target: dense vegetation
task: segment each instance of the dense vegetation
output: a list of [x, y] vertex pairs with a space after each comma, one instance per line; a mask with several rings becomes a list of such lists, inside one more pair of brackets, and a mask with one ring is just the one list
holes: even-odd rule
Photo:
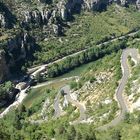
[[0, 98], [5, 98], [6, 94], [4, 94], [5, 92], [7, 93], [11, 90], [12, 86], [12, 83], [11, 82], [7, 82], [3, 84], [0, 84]]
[[[40, 109], [42, 104], [41, 104], [44, 100], [45, 94], [44, 94], [41, 99], [38, 95], [38, 100], [35, 99], [34, 101], [31, 99], [36, 98], [32, 96], [34, 96], [35, 92], [40, 94], [41, 96], [42, 89], [43, 93], [48, 91], [41, 88], [37, 90], [31, 95], [30, 102], [34, 102], [34, 104], [30, 106], [32, 107], [30, 108], [25, 108], [25, 106], [20, 107], [19, 109], [10, 113], [5, 119], [0, 121], [0, 127], [4, 128], [0, 130], [1, 132], [1, 138], [5, 140], [8, 139], [12, 139], [16, 140], [21, 139], [46, 139], [50, 140], [51, 138], [55, 138], [58, 140], [69, 140], [67, 139], [77, 140], [81, 139], [86, 140], [90, 140], [88, 139], [95, 140], [133, 140], [131, 139], [139, 140], [140, 136], [139, 135], [140, 126], [139, 128], [139, 112], [135, 112], [134, 114], [126, 114], [126, 117], [124, 122], [116, 127], [103, 132], [99, 132], [95, 129], [93, 124], [89, 125], [88, 124], [84, 124], [73, 126], [69, 125], [68, 119], [67, 117], [63, 117], [59, 119], [54, 121], [54, 120], [48, 122], [40, 125], [35, 125], [29, 124], [28, 119], [28, 117]], [[107, 61], [112, 60], [110, 57], [105, 57], [105, 59], [107, 59], [104, 63], [100, 61], [96, 61], [94, 62], [95, 64], [89, 67], [91, 68], [86, 71], [90, 71], [94, 66], [94, 71], [98, 71], [99, 70], [97, 66], [102, 67], [106, 67]], [[92, 79], [91, 75], [84, 73], [82, 77], [80, 82], [84, 82], [88, 80], [92, 82], [96, 79]], [[119, 57], [117, 61], [115, 61], [115, 63], [112, 61], [109, 63], [113, 62], [116, 67], [114, 68], [116, 69], [120, 69], [120, 67], [118, 67]], [[116, 76], [116, 80], [120, 79], [121, 75], [119, 72]], [[117, 43], [115, 44], [111, 44], [112, 48], [114, 48], [114, 46], [119, 46], [117, 41]], [[54, 95], [53, 91], [50, 92], [50, 94]], [[113, 65], [109, 64], [111, 68], [111, 66]], [[7, 127], [7, 126], [11, 126], [12, 127]], [[129, 130], [129, 134], [128, 136], [128, 132]], [[51, 95], [48, 96], [51, 97]]]
[[26, 121], [26, 117], [30, 114], [29, 110], [27, 109], [23, 106], [20, 107], [20, 108], [15, 111], [12, 111], [4, 120], [0, 120], [0, 139], [5, 140], [14, 140], [24, 139], [29, 140], [35, 139], [34, 140], [40, 139], [44, 139], [49, 140], [54, 137], [58, 140], [82, 140], [80, 139], [87, 140], [135, 140], [139, 140], [140, 138], [139, 132], [140, 128], [140, 114], [138, 111], [133, 114], [126, 114], [126, 117], [123, 123], [116, 127], [103, 132], [98, 132], [98, 131], [94, 129], [93, 125], [85, 125], [83, 124], [75, 126], [71, 126], [67, 121], [67, 118], [59, 119], [54, 122], [55, 121], [51, 121], [48, 125], [48, 123], [45, 123], [41, 125], [33, 125]]
[[[47, 139], [49, 140], [54, 137], [57, 140], [69, 140], [67, 139], [77, 140], [81, 139], [86, 140], [90, 140], [88, 139], [95, 140], [99, 138], [95, 135], [99, 134], [94, 130], [95, 126], [94, 122], [90, 125], [86, 124], [83, 124], [72, 126], [69, 123], [70, 119], [71, 121], [70, 114], [73, 114], [74, 110], [72, 106], [70, 106], [65, 110], [69, 113], [68, 114], [54, 121], [51, 117], [49, 122], [38, 125], [29, 124], [29, 118], [34, 114], [39, 113], [43, 105], [44, 100], [47, 98], [51, 99], [51, 102], [54, 103], [54, 99], [57, 93], [58, 89], [69, 81], [61, 82], [58, 80], [56, 83], [36, 89], [32, 89], [28, 94], [27, 98], [23, 102], [25, 106], [22, 105], [20, 108], [15, 111], [10, 112], [4, 120], [0, 122], [1, 125], [6, 127], [2, 130], [1, 134], [2, 138], [5, 139], [7, 138], [3, 138], [7, 136], [9, 140], [10, 139], [34, 139]], [[106, 70], [115, 67], [114, 73], [115, 73], [114, 77], [110, 81], [112, 84], [111, 89], [112, 87], [112, 91], [108, 86], [107, 88], [110, 91], [109, 94], [112, 94], [116, 88], [116, 83], [120, 77], [122, 75], [118, 72], [120, 72], [120, 68], [119, 63], [120, 65], [119, 57], [120, 59], [120, 53], [116, 53], [109, 55], [97, 61], [90, 63], [90, 65], [86, 66], [87, 68], [84, 73], [82, 73], [79, 85], [79, 89], [86, 81], [89, 81], [93, 82], [92, 79], [96, 74]], [[95, 112], [101, 116], [101, 112], [107, 109], [111, 110], [115, 110], [117, 108], [107, 107], [103, 106], [102, 109], [92, 110], [88, 110], [90, 114], [94, 112]], [[106, 87], [105, 85], [101, 85], [100, 88], [104, 89], [104, 91], [102, 95], [102, 97], [107, 95], [108, 97], [108, 90], [106, 91]], [[113, 119], [113, 113], [109, 119]], [[89, 73], [92, 69], [94, 73]], [[13, 133], [9, 135], [7, 132], [11, 133], [12, 132]], [[10, 126], [12, 126], [7, 128], [8, 124]], [[113, 61], [108, 61], [111, 59]], [[46, 114], [48, 110], [49, 109], [47, 109]], [[108, 122], [103, 122], [106, 123]]]
[[[95, 73], [101, 71], [107, 71], [107, 68], [113, 68], [114, 77], [110, 80], [108, 85], [102, 84], [98, 86], [98, 91], [105, 94], [101, 94], [101, 99], [107, 95], [114, 97], [114, 91], [117, 87], [118, 81], [121, 77], [119, 61], [120, 61], [120, 53], [115, 53], [120, 50], [126, 48], [128, 44], [128, 40], [118, 41], [105, 45], [98, 46], [97, 44], [99, 44], [110, 39], [126, 34], [131, 31], [135, 31], [139, 27], [140, 17], [140, 13], [138, 13], [132, 5], [128, 8], [124, 8], [115, 5], [108, 7], [108, 10], [101, 13], [95, 13], [83, 12], [79, 15], [74, 16], [74, 21], [69, 24], [66, 28], [70, 28], [65, 33], [63, 37], [48, 38], [44, 38], [43, 29], [38, 28], [38, 25], [34, 25], [30, 24], [28, 30], [33, 37], [34, 35], [37, 41], [38, 39], [39, 49], [30, 48], [36, 44], [30, 37], [31, 43], [31, 47], [28, 42], [24, 45], [32, 51], [30, 52], [35, 52], [34, 56], [28, 52], [27, 56], [32, 57], [25, 60], [28, 60], [22, 70], [26, 70], [28, 66], [37, 65], [43, 63], [48, 63], [78, 51], [88, 48], [87, 50], [79, 54], [70, 57], [57, 63], [51, 65], [48, 69], [48, 77], [55, 77], [63, 74], [83, 64], [93, 61], [95, 62], [86, 72], [82, 74], [79, 82], [71, 82], [72, 88], [76, 90], [81, 88], [84, 84], [86, 82], [94, 83], [96, 80]], [[119, 125], [104, 132], [96, 131], [94, 123], [88, 124], [70, 125], [69, 123], [70, 119], [68, 115], [55, 120], [52, 119], [46, 123], [40, 124], [30, 124], [29, 118], [35, 113], [39, 112], [46, 98], [50, 98], [54, 99], [57, 92], [56, 87], [60, 87], [68, 82], [61, 83], [58, 81], [59, 85], [48, 86], [48, 87], [31, 90], [21, 106], [16, 109], [9, 112], [9, 114], [2, 119], [0, 119], [0, 140], [51, 140], [53, 137], [57, 140], [140, 140], [140, 114], [137, 110], [132, 114], [126, 114], [125, 120]], [[88, 106], [88, 110], [87, 114], [98, 117], [102, 115], [109, 110], [112, 114], [104, 122], [100, 122], [99, 125], [106, 123], [114, 118], [116, 111], [118, 110], [117, 103], [113, 100], [111, 106], [100, 106], [100, 109], [94, 110], [97, 103]], [[12, 82], [7, 82], [0, 85], [0, 102], [5, 99], [9, 99], [9, 94], [13, 87]], [[5, 41], [11, 34], [11, 36], [15, 33], [16, 29], [7, 30], [3, 29], [0, 29], [0, 45], [6, 47]], [[68, 109], [69, 114], [73, 113], [74, 109], [71, 105]], [[14, 49], [14, 57], [16, 58], [20, 51]], [[11, 9], [16, 6], [9, 0], [5, 0], [11, 5]], [[21, 0], [17, 2], [27, 2], [30, 6], [31, 0], [27, 0], [25, 1]], [[15, 17], [10, 24], [14, 25], [16, 21]], [[33, 4], [33, 8], [36, 7], [36, 0]], [[17, 32], [21, 31], [21, 27], [17, 25], [19, 29]], [[35, 30], [29, 29], [36, 27]], [[88, 72], [94, 70], [91, 74]], [[139, 47], [138, 43], [135, 47]], [[108, 56], [112, 53], [112, 57]], [[136, 45], [132, 43], [131, 46]], [[80, 98], [84, 97], [82, 94]], [[40, 41], [40, 38], [44, 39]], [[101, 92], [103, 88], [104, 92]]]
[[79, 66], [79, 65], [90, 62], [90, 61], [94, 61], [98, 59], [103, 57], [104, 56], [113, 53], [111, 52], [116, 52], [121, 49], [124, 49], [126, 46], [126, 41], [121, 41], [123, 42], [117, 42], [109, 44], [111, 45], [105, 46], [103, 45], [99, 47], [96, 47], [96, 46], [81, 53], [76, 55], [77, 56], [68, 57], [67, 59], [63, 60], [60, 62], [52, 64], [48, 69], [48, 76], [50, 77], [54, 77], [67, 72], [72, 69]]
[[75, 20], [70, 24], [69, 29], [66, 30], [65, 35], [64, 37], [58, 37], [51, 39], [49, 39], [39, 42], [39, 44], [41, 51], [36, 52], [35, 55], [34, 55], [36, 59], [32, 64], [48, 63], [51, 61], [56, 60], [63, 57], [83, 49], [85, 48], [96, 47], [96, 43], [97, 44], [101, 43], [115, 37], [120, 36], [138, 28], [139, 26], [140, 18], [140, 13], [137, 12], [133, 6], [131, 6], [128, 8], [117, 7], [114, 5], [108, 7], [107, 11], [101, 12], [103, 13], [87, 12], [83, 12], [79, 15], [75, 15]]

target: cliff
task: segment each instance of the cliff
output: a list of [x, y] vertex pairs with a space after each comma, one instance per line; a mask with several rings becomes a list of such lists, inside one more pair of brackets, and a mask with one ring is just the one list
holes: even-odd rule
[[3, 50], [0, 50], [0, 83], [7, 79], [9, 75], [9, 70], [6, 62], [5, 53]]
[[65, 32], [69, 26], [69, 24], [73, 18], [73, 14], [78, 13], [85, 10], [88, 11], [97, 11], [101, 12], [106, 10], [107, 6], [113, 3], [119, 4], [123, 6], [127, 6], [130, 4], [135, 4], [138, 10], [140, 7], [140, 0], [83, 0], [62, 0], [53, 2], [52, 0], [34, 0], [34, 2], [30, 1], [18, 0], [13, 0], [12, 2], [8, 0], [1, 0], [0, 5], [0, 31], [1, 29], [0, 38], [0, 43], [1, 47], [7, 55], [6, 61], [2, 50], [0, 66], [5, 69], [0, 70], [0, 76], [2, 80], [8, 76], [6, 76], [13, 67], [17, 67], [21, 68], [21, 66], [26, 62], [27, 64], [30, 59], [31, 64], [34, 58], [33, 53], [38, 49], [36, 43], [46, 39], [59, 36], [63, 36]]

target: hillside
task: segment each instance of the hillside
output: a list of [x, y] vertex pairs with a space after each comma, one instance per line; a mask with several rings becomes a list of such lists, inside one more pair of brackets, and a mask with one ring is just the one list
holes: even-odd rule
[[[26, 71], [27, 67], [38, 65], [44, 63], [48, 63], [88, 47], [92, 47], [98, 43], [120, 35], [125, 34], [131, 31], [136, 30], [139, 26], [139, 14], [132, 5], [130, 8], [123, 8], [117, 5], [108, 8], [107, 12], [106, 10], [107, 6], [113, 2], [101, 1], [94, 2], [86, 1], [82, 1], [78, 0], [71, 3], [68, 1], [59, 1], [61, 2], [53, 1], [33, 1], [35, 2], [27, 1], [16, 1], [12, 4], [9, 0], [0, 2], [1, 11], [0, 12], [0, 25], [1, 29], [0, 39], [1, 49], [3, 48], [6, 54], [6, 56], [1, 59], [6, 59], [6, 66], [9, 70], [9, 76], [10, 72], [14, 73], [18, 72], [22, 68], [23, 71]], [[3, 63], [4, 68], [1, 72], [2, 75], [4, 75], [6, 69]], [[99, 14], [97, 11], [101, 12], [99, 8], [102, 8], [103, 12]], [[136, 4], [138, 9], [138, 4], [135, 2], [133, 2], [134, 6]], [[122, 3], [117, 2], [121, 5], [125, 5]], [[7, 77], [5, 77], [0, 80], [3, 80]], [[18, 63], [21, 61], [22, 59], [22, 63]]]
[[0, 0], [0, 140], [93, 140], [139, 140], [140, 120], [140, 98], [139, 91], [140, 79], [139, 81], [140, 55], [140, 4], [140, 0], [58, 0], [12, 0]]

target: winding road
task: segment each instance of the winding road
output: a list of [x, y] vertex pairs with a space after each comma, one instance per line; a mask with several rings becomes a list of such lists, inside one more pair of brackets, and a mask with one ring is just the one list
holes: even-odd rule
[[[115, 126], [121, 122], [124, 118], [126, 113], [128, 112], [127, 107], [124, 100], [123, 95], [122, 95], [128, 80], [129, 76], [130, 76], [130, 72], [129, 67], [127, 62], [128, 58], [128, 56], [131, 56], [132, 59], [137, 65], [140, 61], [140, 59], [138, 50], [134, 48], [128, 48], [124, 50], [123, 50], [121, 58], [121, 63], [122, 73], [123, 75], [115, 94], [116, 96], [116, 98], [120, 108], [120, 114], [113, 120], [109, 123], [100, 127], [97, 128], [97, 130], [105, 130], [111, 127]], [[80, 117], [76, 120], [74, 124], [78, 124], [79, 123], [83, 120], [86, 120], [86, 116], [85, 111], [86, 113], [86, 109], [83, 105], [76, 101], [71, 98], [70, 93], [70, 86], [68, 85], [63, 86], [59, 92], [60, 93], [62, 89], [66, 95], [67, 100], [77, 107], [80, 111]], [[59, 98], [60, 94], [58, 94], [56, 98], [54, 106], [55, 106], [55, 111], [57, 115], [57, 117], [59, 117], [61, 113], [61, 108], [59, 106]]]
[[105, 130], [111, 127], [115, 126], [119, 123], [124, 119], [126, 113], [128, 112], [127, 107], [124, 100], [123, 95], [122, 95], [125, 88], [125, 86], [127, 82], [130, 75], [130, 72], [129, 67], [127, 63], [127, 60], [128, 56], [132, 56], [130, 57], [134, 60], [135, 64], [139, 63], [140, 62], [139, 53], [137, 49], [133, 48], [129, 48], [124, 50], [123, 51], [121, 58], [121, 63], [122, 73], [123, 75], [118, 87], [116, 91], [116, 98], [119, 104], [121, 111], [119, 115], [113, 120], [109, 123], [105, 125], [98, 128], [96, 129], [99, 130]]
[[79, 118], [75, 121], [74, 120], [73, 124], [77, 124], [86, 119], [86, 113], [85, 115], [86, 110], [85, 106], [80, 103], [80, 102], [73, 100], [70, 94], [70, 86], [68, 85], [66, 85], [62, 87], [56, 97], [54, 102], [54, 106], [55, 112], [54, 117], [57, 118], [61, 116], [62, 110], [62, 108], [61, 110], [59, 103], [60, 105], [60, 100], [59, 102], [61, 93], [62, 89], [66, 95], [65, 94], [67, 101], [71, 103], [79, 109], [80, 113], [80, 114]]
[[60, 106], [60, 99], [61, 91], [59, 91], [55, 99], [54, 100], [54, 107], [55, 113], [54, 114], [54, 118], [59, 118], [61, 116], [62, 110]]
[[[82, 50], [73, 54], [69, 55], [55, 61], [48, 64], [43, 65], [39, 66], [29, 69], [28, 70], [29, 73], [31, 73], [30, 76], [34, 76], [33, 77], [37, 75], [39, 75], [37, 74], [44, 70], [46, 70], [46, 68], [47, 66], [57, 62], [62, 61], [62, 60], [67, 58], [69, 56], [73, 56], [83, 52], [87, 50], [88, 49], [90, 48], [86, 48]], [[30, 81], [27, 81], [28, 88], [24, 89], [20, 91], [19, 96], [15, 102], [8, 107], [7, 107], [5, 111], [0, 114], [0, 118], [1, 118], [5, 115], [10, 111], [12, 107], [17, 106], [21, 103], [22, 103], [23, 99], [27, 96], [26, 92], [30, 86]], [[106, 41], [102, 43], [98, 44], [98, 46], [105, 45], [109, 44], [108, 43], [123, 39], [128, 36], [129, 37], [136, 35], [139, 31], [134, 31], [134, 32], [118, 37], [112, 39], [108, 41]], [[135, 54], [138, 52], [134, 52], [134, 50], [133, 49], [128, 52], [132, 53], [134, 59], [136, 59], [137, 62], [137, 59], [135, 57]], [[128, 77], [126, 77], [125, 76], [126, 80], [122, 81], [124, 82], [123, 84], [125, 85], [125, 81], [127, 81], [127, 80]], [[122, 67], [125, 69], [123, 70], [127, 69], [127, 66]], [[124, 85], [120, 86], [120, 90], [121, 90], [123, 86]], [[129, 74], [129, 70], [126, 70], [128, 74]], [[123, 102], [120, 102], [120, 105], [122, 105], [121, 103]], [[124, 60], [121, 62], [124, 63]], [[46, 84], [45, 82], [44, 86]], [[124, 57], [123, 59], [125, 59]], [[39, 88], [39, 85], [38, 86]], [[119, 91], [119, 88], [118, 89]]]
[[85, 115], [86, 110], [85, 106], [79, 102], [75, 100], [73, 100], [70, 94], [70, 86], [68, 85], [66, 85], [60, 89], [64, 91], [65, 94], [66, 92], [66, 98], [68, 101], [69, 102], [76, 106], [79, 110], [80, 111], [80, 115], [78, 119], [79, 120], [74, 121], [73, 124], [75, 124], [79, 123], [84, 120], [86, 120], [86, 113]]

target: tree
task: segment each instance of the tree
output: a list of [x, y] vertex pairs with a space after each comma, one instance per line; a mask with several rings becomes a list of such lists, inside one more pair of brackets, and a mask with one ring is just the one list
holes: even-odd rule
[[85, 62], [85, 56], [83, 52], [81, 55], [80, 53], [79, 59], [79, 63], [82, 64]]
[[139, 112], [137, 119], [137, 123], [140, 124], [140, 114]]
[[76, 89], [77, 87], [77, 82], [76, 81], [72, 81], [70, 84], [71, 89]]
[[64, 90], [61, 90], [61, 95], [64, 96], [65, 94]]
[[37, 74], [36, 79], [39, 83], [43, 82], [43, 77], [39, 74]]
[[6, 127], [2, 121], [0, 121], [0, 139], [3, 140], [10, 140], [10, 134], [9, 134], [7, 129], [6, 128]]
[[112, 140], [121, 140], [121, 134], [119, 130], [114, 130], [111, 135]]
[[75, 140], [82, 140], [82, 136], [81, 132], [77, 132], [76, 135]]
[[0, 84], [0, 101], [1, 99], [6, 100], [6, 99], [9, 95], [9, 93], [13, 88], [12, 82], [8, 81], [9, 82], [6, 82], [2, 84]]
[[130, 123], [130, 113], [126, 113], [125, 116], [124, 120], [126, 123]]
[[73, 125], [69, 127], [67, 131], [68, 137], [69, 140], [74, 140], [76, 136], [76, 131], [74, 126]]
[[94, 83], [96, 80], [96, 78], [94, 77], [90, 77], [90, 83]]

